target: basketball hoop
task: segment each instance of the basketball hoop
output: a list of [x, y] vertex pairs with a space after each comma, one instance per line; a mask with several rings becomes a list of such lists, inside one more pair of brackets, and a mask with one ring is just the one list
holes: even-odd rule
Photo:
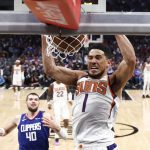
[[64, 59], [68, 56], [72, 56], [79, 51], [80, 48], [84, 45], [85, 37], [86, 37], [85, 35], [71, 36], [65, 37], [57, 36], [45, 35], [47, 44], [47, 50], [46, 48], [47, 54], [47, 56], [53, 55], [52, 56], [55, 58], [61, 57], [59, 58]]

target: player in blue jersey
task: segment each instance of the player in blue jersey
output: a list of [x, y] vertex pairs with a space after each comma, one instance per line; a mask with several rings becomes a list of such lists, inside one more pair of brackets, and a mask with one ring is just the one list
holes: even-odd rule
[[106, 51], [99, 48], [93, 48], [89, 50], [87, 64], [88, 72], [79, 70], [72, 70], [68, 68], [59, 66], [56, 65], [53, 58], [50, 54], [48, 56], [46, 53], [47, 44], [44, 36], [42, 36], [42, 54], [44, 67], [46, 74], [50, 76], [56, 80], [63, 83], [67, 85], [72, 85], [76, 86], [76, 95], [74, 101], [72, 115], [73, 113], [73, 119], [72, 123], [73, 129], [73, 135], [76, 147], [77, 150], [117, 150], [117, 146], [114, 140], [114, 133], [112, 130], [117, 113], [118, 103], [123, 88], [128, 80], [132, 75], [135, 67], [136, 59], [134, 49], [132, 45], [128, 39], [125, 35], [115, 35], [116, 40], [123, 58], [118, 66], [117, 70], [110, 75], [108, 75], [109, 60]]
[[26, 99], [26, 103], [28, 110], [28, 112], [21, 115], [18, 115], [6, 126], [2, 128], [0, 128], [0, 136], [4, 136], [8, 134], [10, 132], [16, 127], [18, 127], [18, 134], [19, 150], [48, 150], [49, 148], [49, 144], [48, 140], [50, 131], [50, 129], [53, 129], [60, 137], [65, 139], [67, 135], [67, 133], [61, 129], [62, 128], [58, 125], [56, 123], [52, 117], [48, 114], [43, 111], [40, 111], [39, 109], [39, 105], [40, 103], [38, 94], [34, 93], [29, 93], [31, 94], [28, 94]]

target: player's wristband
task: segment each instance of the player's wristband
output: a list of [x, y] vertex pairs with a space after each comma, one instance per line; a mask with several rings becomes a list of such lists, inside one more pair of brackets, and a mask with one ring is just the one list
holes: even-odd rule
[[56, 133], [61, 137], [61, 138], [66, 139], [68, 135], [66, 129], [65, 131], [62, 127], [59, 132]]
[[0, 136], [4, 136], [5, 134], [6, 133], [4, 128], [0, 128]]

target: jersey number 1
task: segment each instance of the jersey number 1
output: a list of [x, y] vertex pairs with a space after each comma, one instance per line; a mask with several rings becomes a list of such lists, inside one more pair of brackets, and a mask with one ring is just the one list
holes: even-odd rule
[[88, 94], [85, 94], [85, 95], [82, 108], [82, 112], [85, 112], [86, 105], [88, 97]]

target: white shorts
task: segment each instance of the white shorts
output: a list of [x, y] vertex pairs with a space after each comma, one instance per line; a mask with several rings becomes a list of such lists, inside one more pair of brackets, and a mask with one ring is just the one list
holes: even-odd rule
[[150, 82], [150, 74], [145, 73], [144, 76], [144, 82]]
[[13, 81], [12, 85], [17, 86], [22, 86], [22, 80], [21, 75], [13, 75]]
[[63, 119], [69, 119], [69, 111], [67, 103], [65, 104], [63, 104], [56, 102], [55, 101], [53, 107], [54, 105], [54, 113], [56, 120], [58, 120], [60, 123], [61, 119], [65, 120]]
[[13, 79], [13, 81], [12, 85], [17, 86], [22, 86], [22, 80]]

